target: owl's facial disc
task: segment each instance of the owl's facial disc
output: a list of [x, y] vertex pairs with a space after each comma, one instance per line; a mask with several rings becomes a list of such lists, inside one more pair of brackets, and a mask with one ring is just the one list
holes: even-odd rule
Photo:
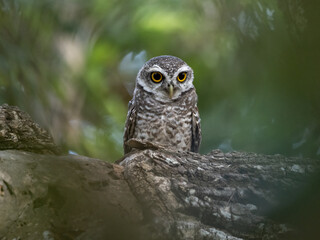
[[164, 60], [162, 61], [150, 59], [139, 72], [137, 78], [137, 85], [141, 86], [145, 91], [152, 93], [157, 100], [164, 102], [170, 102], [175, 100], [179, 98], [181, 94], [187, 91], [193, 87], [193, 72], [191, 68], [185, 63], [181, 59], [177, 59], [176, 57], [165, 56], [161, 57], [162, 56], [153, 59], [161, 58]]

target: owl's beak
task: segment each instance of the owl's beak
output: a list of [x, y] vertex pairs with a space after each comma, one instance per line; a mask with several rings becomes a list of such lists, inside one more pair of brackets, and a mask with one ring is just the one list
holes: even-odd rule
[[170, 99], [172, 99], [174, 91], [173, 87], [174, 86], [170, 84], [169, 89], [169, 95]]

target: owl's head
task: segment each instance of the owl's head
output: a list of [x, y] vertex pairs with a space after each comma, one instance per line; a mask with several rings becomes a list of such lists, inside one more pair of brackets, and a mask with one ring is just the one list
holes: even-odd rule
[[137, 85], [141, 86], [144, 90], [148, 92], [153, 93], [156, 99], [165, 102], [169, 102], [179, 98], [184, 92], [186, 92], [192, 88], [194, 88], [193, 83], [193, 71], [184, 61], [179, 58], [172, 56], [168, 56], [163, 56], [155, 57], [146, 62], [139, 72], [137, 76]]

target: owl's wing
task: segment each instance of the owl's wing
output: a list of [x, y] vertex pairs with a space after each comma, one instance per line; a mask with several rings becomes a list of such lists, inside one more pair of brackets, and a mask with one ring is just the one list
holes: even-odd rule
[[191, 151], [194, 152], [198, 152], [199, 150], [200, 145], [201, 141], [201, 131], [200, 118], [197, 106], [195, 106], [192, 113], [192, 132], [191, 147]]
[[125, 125], [124, 136], [123, 138], [124, 142], [123, 141], [124, 152], [125, 154], [130, 152], [131, 150], [131, 148], [125, 144], [127, 141], [133, 137], [136, 121], [136, 111], [134, 101], [134, 99], [133, 99], [129, 102], [128, 107], [128, 112], [126, 121]]

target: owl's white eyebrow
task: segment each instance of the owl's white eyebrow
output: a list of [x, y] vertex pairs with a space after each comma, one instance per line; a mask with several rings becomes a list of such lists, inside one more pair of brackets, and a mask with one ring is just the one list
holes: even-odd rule
[[177, 73], [184, 72], [185, 71], [189, 71], [192, 69], [190, 67], [185, 65], [185, 66], [180, 67], [177, 71]]
[[152, 66], [152, 67], [148, 69], [148, 72], [157, 71], [162, 72], [162, 68], [161, 68], [157, 65], [156, 65]]
[[164, 72], [162, 68], [157, 65], [152, 66], [151, 68], [149, 68], [147, 72], [152, 72], [157, 71], [161, 73], [162, 73], [165, 78], [168, 78], [168, 76], [166, 72], [165, 71]]

